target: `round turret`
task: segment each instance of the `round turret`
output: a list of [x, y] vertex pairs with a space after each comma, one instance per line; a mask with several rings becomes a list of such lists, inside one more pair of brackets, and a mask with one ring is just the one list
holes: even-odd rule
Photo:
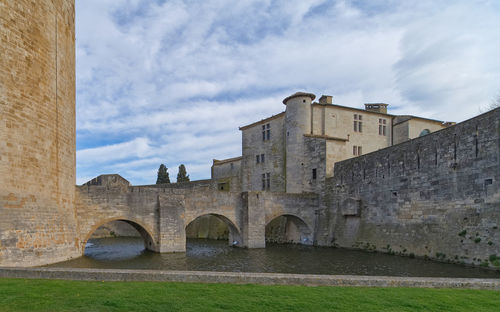
[[302, 182], [304, 174], [304, 134], [311, 134], [311, 104], [315, 97], [313, 93], [298, 92], [285, 98], [282, 102], [286, 105], [285, 122], [286, 150], [286, 191], [292, 193], [303, 192]]
[[285, 98], [283, 102], [286, 106], [286, 122], [287, 138], [295, 139], [299, 139], [305, 134], [309, 134], [311, 131], [311, 105], [316, 95], [309, 93], [301, 92], [297, 92], [292, 95]]

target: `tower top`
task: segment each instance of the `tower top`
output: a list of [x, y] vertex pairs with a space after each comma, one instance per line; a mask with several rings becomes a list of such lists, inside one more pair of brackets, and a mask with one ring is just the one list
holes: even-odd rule
[[315, 99], [316, 96], [315, 95], [311, 93], [301, 92], [297, 92], [287, 97], [283, 100], [283, 104], [286, 104], [290, 100], [296, 97], [307, 97], [311, 98], [311, 101]]

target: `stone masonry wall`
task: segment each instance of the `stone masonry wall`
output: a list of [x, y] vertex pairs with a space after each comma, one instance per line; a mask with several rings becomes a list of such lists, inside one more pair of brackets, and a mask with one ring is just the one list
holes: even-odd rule
[[61, 261], [79, 255], [75, 211], [75, 66], [74, 0], [1, 0], [0, 5], [0, 198], [0, 266], [32, 266]]
[[357, 248], [433, 258], [438, 260], [495, 266], [500, 266], [496, 257], [500, 256], [500, 135], [500, 108], [434, 133], [366, 155], [336, 163], [333, 178], [328, 180], [324, 200], [330, 217], [324, 218], [319, 228], [329, 235], [326, 243], [351, 248]]
[[[243, 192], [250, 191], [262, 191], [262, 174], [270, 173], [270, 191], [275, 192], [284, 192], [286, 188], [285, 161], [286, 154], [285, 151], [284, 125], [284, 116], [279, 115], [266, 122], [260, 123], [248, 128], [242, 129], [242, 151], [241, 174], [241, 186]], [[270, 124], [270, 139], [262, 140], [262, 125]], [[255, 156], [265, 154], [265, 161], [257, 163]]]

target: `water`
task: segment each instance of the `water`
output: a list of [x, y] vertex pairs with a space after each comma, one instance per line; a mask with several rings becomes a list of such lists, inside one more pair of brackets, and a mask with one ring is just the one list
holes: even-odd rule
[[500, 278], [500, 272], [479, 268], [475, 268], [459, 265], [442, 263], [421, 259], [414, 259], [384, 254], [333, 248], [327, 248], [297, 245], [286, 245], [270, 244], [264, 249], [243, 249], [229, 247], [226, 241], [195, 239], [188, 240], [186, 253], [179, 253], [159, 254], [144, 250], [142, 238], [113, 238], [92, 239], [86, 248], [85, 256], [72, 260], [51, 265], [50, 267], [90, 268], [117, 269], [185, 270], [247, 272], [268, 272], [314, 274], [399, 276]]

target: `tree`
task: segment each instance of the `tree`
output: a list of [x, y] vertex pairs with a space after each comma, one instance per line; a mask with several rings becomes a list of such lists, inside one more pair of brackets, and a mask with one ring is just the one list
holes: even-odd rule
[[163, 164], [161, 164], [158, 170], [158, 172], [156, 184], [163, 184], [170, 183], [168, 168]]
[[189, 182], [190, 180], [189, 175], [186, 174], [186, 169], [183, 163], [179, 167], [177, 178], [177, 182]]

